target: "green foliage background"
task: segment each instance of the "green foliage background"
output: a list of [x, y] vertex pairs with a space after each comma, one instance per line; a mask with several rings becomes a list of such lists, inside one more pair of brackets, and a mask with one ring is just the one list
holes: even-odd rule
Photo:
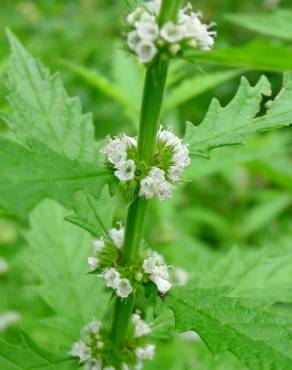
[[[239, 298], [273, 300], [272, 312], [287, 315], [289, 319], [284, 326], [290, 330], [292, 313], [292, 225], [291, 221], [292, 199], [292, 127], [256, 134], [243, 141], [245, 145], [216, 148], [209, 159], [196, 156], [186, 175], [187, 182], [180, 186], [173, 200], [163, 204], [153, 201], [146, 231], [146, 241], [166, 255], [170, 262], [188, 271], [191, 283], [199, 289], [221, 287], [210, 295], [226, 301], [224, 286], [233, 286], [231, 306]], [[64, 220], [65, 216], [78, 224], [90, 223], [91, 231], [99, 228], [90, 219], [84, 220], [84, 208], [89, 215], [88, 204], [77, 203], [86, 195], [78, 193], [73, 215], [68, 208], [73, 202], [75, 190], [80, 188], [79, 178], [66, 187], [52, 187], [46, 196], [60, 201], [46, 200], [39, 204], [41, 189], [24, 188], [23, 193], [5, 197], [5, 187], [0, 187], [7, 208], [0, 211], [0, 254], [9, 262], [10, 272], [0, 277], [0, 313], [15, 309], [22, 317], [21, 328], [43, 347], [51, 350], [67, 352], [70, 345], [78, 336], [79, 328], [94, 315], [101, 318], [105, 311], [96, 307], [107, 308], [107, 297], [101, 286], [86, 275], [86, 258], [90, 244], [90, 235]], [[9, 56], [9, 48], [5, 31], [8, 25], [29, 51], [54, 72], [60, 71], [68, 94], [80, 97], [83, 112], [92, 112], [96, 139], [123, 131], [135, 135], [137, 131], [140, 98], [142, 93], [143, 71], [122, 49], [122, 22], [127, 10], [122, 1], [97, 0], [31, 1], [2, 0], [0, 10], [0, 111], [8, 114], [10, 110], [6, 99], [7, 91], [4, 84]], [[272, 84], [272, 98], [281, 90], [282, 72], [292, 71], [292, 5], [290, 0], [271, 7], [272, 1], [198, 0], [193, 5], [204, 12], [205, 18], [218, 22], [218, 35], [215, 51], [205, 55], [186, 55], [187, 62], [172, 62], [161, 123], [171, 123], [180, 135], [184, 135], [186, 120], [197, 125], [202, 122], [212, 98], [216, 97], [224, 107], [236, 93], [242, 75], [254, 86], [264, 72]], [[156, 322], [156, 340], [160, 342], [155, 362], [147, 364], [146, 369], [245, 369], [232, 354], [211, 355], [203, 341], [189, 341], [177, 336], [171, 339], [161, 328], [168, 328], [167, 334], [174, 332], [167, 315]], [[21, 354], [13, 347], [15, 343], [22, 343], [34, 353], [28, 364], [50, 370], [55, 369], [46, 355], [39, 352], [24, 334], [19, 335], [17, 325], [2, 333], [0, 337], [13, 343], [8, 350], [0, 341], [0, 355], [7, 360], [4, 370], [22, 369]], [[51, 176], [58, 177], [64, 167], [76, 174], [100, 173], [92, 164], [70, 162], [75, 159], [72, 148], [63, 148], [69, 156], [66, 162], [56, 154]], [[20, 159], [26, 155], [17, 143], [8, 146], [7, 140], [12, 134], [7, 128], [7, 121], [2, 114], [0, 146]], [[267, 354], [267, 363], [257, 365], [251, 357], [247, 361], [253, 369], [284, 369], [292, 358], [291, 353], [274, 364], [273, 355]], [[37, 145], [30, 156], [31, 172], [27, 174], [35, 179], [42, 175], [34, 172], [35, 163], [45, 163], [50, 154], [38, 155], [44, 150]], [[120, 194], [115, 197], [114, 220], [125, 219], [127, 200]], [[84, 158], [93, 158], [95, 146], [93, 132], [89, 130]], [[108, 216], [107, 191], [102, 197], [100, 218]], [[63, 369], [72, 368], [67, 358], [57, 356], [51, 362], [60, 362]], [[68, 300], [74, 295], [87, 304], [68, 306]], [[201, 310], [212, 316], [213, 304], [206, 300]], [[2, 181], [11, 177], [3, 172], [9, 160], [0, 163]], [[94, 187], [93, 180], [82, 181], [82, 186], [91, 192]], [[193, 328], [193, 323], [180, 322], [182, 330]], [[57, 153], [63, 152], [53, 143], [45, 143]], [[207, 343], [213, 352], [222, 352], [224, 348], [213, 346]], [[260, 113], [265, 112], [265, 98], [260, 106]], [[216, 312], [222, 323], [226, 313]], [[21, 132], [21, 121], [13, 132]], [[15, 363], [12, 367], [9, 357], [11, 352]], [[266, 336], [274, 335], [272, 326]], [[171, 307], [177, 304], [174, 300], [168, 303]], [[35, 195], [33, 199], [28, 196], [33, 191]], [[243, 15], [253, 14], [254, 18]]]

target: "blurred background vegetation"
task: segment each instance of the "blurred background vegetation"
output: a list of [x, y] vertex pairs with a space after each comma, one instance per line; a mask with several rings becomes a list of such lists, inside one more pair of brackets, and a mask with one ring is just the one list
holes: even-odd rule
[[[248, 140], [245, 146], [216, 150], [210, 160], [198, 158], [194, 160], [186, 176], [188, 180], [179, 189], [174, 199], [170, 203], [152, 205], [153, 213], [148, 223], [147, 240], [164, 251], [166, 255], [196, 278], [196, 261], [206, 256], [209, 264], [215, 263], [218, 255], [228, 255], [236, 245], [240, 253], [247, 250], [256, 253], [263, 248], [268, 249], [271, 255], [286, 255], [292, 244], [291, 209], [292, 199], [292, 132], [290, 128], [259, 135]], [[53, 71], [60, 71], [69, 94], [81, 98], [84, 111], [92, 111], [97, 139], [123, 131], [135, 135], [137, 131], [139, 104], [142, 92], [143, 70], [122, 48], [122, 37], [123, 21], [127, 11], [123, 1], [111, 0], [1, 0], [0, 12], [0, 111], [8, 110], [4, 80], [9, 54], [5, 28], [9, 26], [29, 51]], [[261, 74], [265, 73], [273, 84], [274, 94], [280, 89], [282, 77], [280, 73], [258, 68], [256, 72], [250, 68], [233, 69], [215, 64], [174, 62], [171, 68], [165, 105], [161, 122], [165, 124], [172, 124], [177, 132], [183, 135], [185, 120], [197, 124], [201, 122], [212, 98], [216, 96], [224, 106], [234, 95], [243, 74], [254, 84]], [[0, 254], [8, 263], [10, 272], [0, 275], [0, 312], [17, 311], [31, 324], [36, 317], [42, 317], [48, 309], [44, 303], [31, 298], [34, 294], [23, 287], [31, 283], [32, 278], [18, 257], [25, 248], [22, 232], [23, 225], [17, 220], [3, 214], [0, 220]], [[218, 33], [216, 48], [236, 47], [253, 40], [281, 45], [291, 49], [292, 40], [256, 32], [229, 20], [227, 14], [261, 14], [274, 14], [279, 7], [292, 11], [291, 0], [278, 1], [274, 0], [198, 0], [193, 2], [196, 9], [201, 9], [206, 20], [216, 22]], [[164, 356], [164, 369], [182, 369], [181, 365], [174, 364], [168, 347], [160, 349], [169, 360], [169, 368]], [[125, 218], [125, 204], [121, 196], [117, 216]], [[281, 284], [291, 284], [291, 275], [281, 277]], [[5, 134], [5, 124], [0, 122], [1, 132]], [[44, 336], [35, 327], [36, 337]], [[185, 356], [189, 349], [185, 346], [181, 356]], [[204, 369], [214, 368], [205, 361]], [[278, 290], [272, 281], [270, 289]], [[216, 369], [221, 369], [219, 356]], [[203, 350], [197, 356], [206, 356]], [[13, 336], [8, 330], [6, 337]], [[227, 369], [225, 361], [222, 368]]]

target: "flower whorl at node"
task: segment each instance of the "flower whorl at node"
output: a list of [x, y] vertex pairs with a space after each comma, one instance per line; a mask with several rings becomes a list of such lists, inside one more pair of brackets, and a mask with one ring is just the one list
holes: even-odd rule
[[146, 199], [152, 199], [155, 195], [161, 200], [170, 199], [174, 190], [174, 184], [181, 180], [184, 170], [190, 163], [189, 151], [188, 146], [169, 129], [167, 130], [160, 128], [158, 133], [153, 165], [149, 167], [139, 160], [137, 149], [137, 139], [123, 135], [113, 138], [108, 138], [109, 142], [105, 147], [101, 149], [101, 153], [107, 156], [108, 165], [112, 168], [114, 175], [122, 182], [128, 184], [130, 188], [135, 190], [138, 185], [138, 195]]
[[123, 226], [119, 222], [119, 228], [113, 228], [109, 230], [109, 237], [107, 240], [103, 237], [92, 242], [92, 256], [88, 257], [88, 267], [91, 272], [98, 272], [100, 277], [104, 280], [106, 287], [114, 289], [117, 295], [122, 298], [127, 298], [132, 293], [133, 289], [128, 279], [122, 275], [117, 269], [117, 265], [116, 263], [119, 257], [119, 252], [123, 244], [125, 231]]
[[101, 325], [100, 321], [94, 320], [84, 327], [81, 332], [81, 340], [74, 343], [69, 353], [73, 357], [79, 358], [79, 362], [84, 365], [83, 370], [102, 370], [102, 363], [101, 358], [102, 350], [104, 346], [104, 342], [101, 329]]
[[83, 370], [97, 370], [136, 369], [134, 370], [142, 369], [144, 361], [153, 359], [155, 352], [155, 346], [146, 342], [145, 336], [151, 333], [151, 328], [145, 321], [141, 319], [140, 313], [137, 312], [132, 315], [130, 326], [129, 336], [126, 338], [125, 347], [117, 351], [113, 348], [106, 331], [100, 321], [94, 320], [84, 327], [81, 331], [81, 339], [73, 344], [69, 353], [71, 356], [79, 359], [79, 363], [83, 366]]
[[162, 0], [149, 0], [138, 7], [131, 13], [127, 16], [128, 32], [128, 48], [137, 55], [141, 63], [146, 64], [152, 61], [158, 53], [163, 52], [167, 53], [170, 57], [178, 54], [181, 50], [185, 50], [193, 48], [198, 48], [204, 50], [210, 50], [214, 44], [214, 37], [216, 32], [209, 30], [214, 24], [207, 25], [201, 22], [202, 14], [193, 12], [193, 6], [189, 3], [179, 11], [178, 18], [176, 22], [169, 21], [160, 27], [158, 20]]
[[[147, 250], [146, 255], [142, 253], [137, 259], [135, 263], [130, 266], [119, 266], [119, 262], [121, 255], [121, 250], [124, 240], [124, 229], [120, 222], [118, 228], [113, 228], [109, 230], [109, 237], [97, 239], [92, 241], [92, 256], [88, 257], [88, 265], [90, 272], [95, 273], [104, 281], [106, 287], [114, 290], [117, 296], [121, 298], [126, 298], [135, 291], [137, 286], [146, 284], [150, 282], [156, 285], [158, 292], [164, 296], [171, 287], [170, 278], [167, 266], [162, 256], [151, 250]], [[146, 327], [142, 328], [140, 325], [140, 332], [147, 331]], [[134, 316], [134, 319], [138, 317]], [[137, 324], [140, 322], [137, 320]]]

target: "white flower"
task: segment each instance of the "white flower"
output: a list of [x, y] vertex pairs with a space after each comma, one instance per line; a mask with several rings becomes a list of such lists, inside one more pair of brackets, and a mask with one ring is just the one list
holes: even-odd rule
[[155, 354], [155, 345], [151, 344], [149, 344], [143, 347], [138, 347], [135, 351], [136, 356], [139, 361], [147, 360], [151, 360], [154, 358]]
[[170, 180], [174, 182], [178, 182], [181, 179], [183, 171], [183, 167], [177, 166], [171, 166], [168, 170], [168, 176]]
[[130, 370], [128, 365], [125, 363], [124, 362], [121, 366], [121, 370]]
[[116, 247], [119, 249], [121, 248], [124, 242], [125, 231], [124, 226], [123, 228], [120, 224], [120, 229], [113, 228], [109, 230], [109, 233], [112, 240]]
[[143, 265], [142, 266], [144, 271], [149, 274], [156, 273], [158, 267], [165, 264], [164, 258], [159, 254], [156, 252], [152, 252], [150, 256], [143, 261]]
[[105, 243], [103, 237], [99, 238], [101, 239], [93, 240], [92, 243], [93, 247], [93, 251], [95, 254], [101, 252], [101, 250], [105, 247]]
[[84, 365], [83, 370], [102, 370], [102, 364], [101, 360], [97, 359], [91, 359]]
[[137, 337], [141, 337], [146, 335], [150, 333], [151, 331], [150, 327], [145, 321], [141, 319], [140, 315], [138, 313], [134, 313], [132, 316], [132, 322], [134, 326], [134, 335]]
[[119, 273], [116, 269], [112, 268], [110, 268], [104, 270], [101, 275], [104, 280], [107, 287], [111, 288], [115, 288], [115, 287], [118, 282], [120, 278], [120, 274]]
[[0, 315], [0, 333], [5, 331], [8, 327], [14, 324], [19, 322], [21, 319], [21, 317], [19, 313], [14, 311], [8, 311], [1, 314]]
[[150, 170], [149, 175], [153, 180], [155, 184], [156, 186], [165, 180], [164, 174], [165, 176], [165, 172], [159, 168], [155, 167], [152, 167]]
[[152, 254], [147, 258], [143, 261], [143, 263], [142, 267], [144, 271], [144, 272], [150, 275], [149, 277], [152, 282], [157, 286], [158, 291], [164, 294], [171, 288], [171, 285], [169, 281], [168, 282], [169, 276], [168, 269], [166, 265], [163, 257], [156, 252], [152, 252]]
[[154, 20], [142, 21], [136, 23], [136, 27], [138, 36], [141, 40], [153, 42], [154, 41], [159, 37], [159, 28], [155, 20], [154, 18]]
[[196, 42], [192, 44], [196, 47], [199, 44], [203, 50], [209, 50], [213, 47], [214, 43], [214, 36], [216, 33], [212, 31], [209, 31], [209, 26], [205, 24], [203, 24], [199, 18], [200, 14], [192, 13], [191, 14], [191, 15], [187, 17], [183, 23], [184, 30], [186, 38], [190, 38], [191, 41], [195, 40]]
[[141, 42], [141, 38], [139, 36], [137, 31], [135, 30], [128, 33], [128, 45], [130, 49], [136, 51], [137, 47], [137, 45]]
[[139, 58], [139, 61], [144, 64], [148, 63], [153, 60], [157, 52], [157, 49], [154, 43], [149, 41], [143, 41], [143, 40], [137, 45], [136, 50], [137, 54]]
[[134, 161], [132, 160], [122, 160], [115, 166], [116, 170], [114, 173], [117, 178], [122, 181], [129, 181], [134, 179], [135, 175], [136, 165]]
[[163, 278], [158, 274], [153, 274], [151, 275], [150, 276], [150, 280], [155, 284], [157, 288], [160, 293], [165, 294], [171, 287], [172, 286], [170, 282], [167, 280]]
[[99, 265], [100, 260], [98, 259], [100, 258], [94, 257], [88, 257], [87, 262], [88, 260], [88, 265], [89, 269], [91, 272], [95, 270], [96, 270]]
[[152, 177], [148, 176], [146, 177], [140, 181], [140, 187], [139, 196], [144, 197], [146, 198], [144, 199], [152, 199], [155, 194], [155, 183]]
[[166, 41], [170, 42], [171, 43], [176, 43], [184, 38], [185, 32], [185, 28], [180, 25], [176, 24], [171, 21], [169, 21], [163, 26], [160, 33], [162, 38]]
[[172, 160], [175, 164], [178, 167], [182, 167], [184, 168], [190, 165], [191, 161], [190, 162], [189, 151], [188, 146], [180, 143], [180, 144], [176, 146], [174, 156], [173, 154]]
[[100, 330], [101, 325], [100, 321], [96, 320], [94, 320], [88, 324], [87, 325], [83, 327], [82, 331], [82, 335], [85, 336], [86, 336], [91, 333], [96, 334], [98, 334]]
[[153, 272], [153, 274], [158, 275], [162, 278], [165, 279], [169, 279], [169, 275], [168, 268], [166, 264], [162, 264], [162, 265], [157, 266]]
[[137, 138], [128, 136], [125, 136], [125, 139], [128, 147], [132, 146], [135, 147], [137, 146]]
[[137, 8], [132, 12], [128, 15], [127, 20], [127, 21], [130, 25], [134, 25], [140, 18], [143, 12], [143, 9], [140, 7]]
[[114, 165], [118, 163], [123, 160], [127, 160], [127, 154], [126, 150], [127, 148], [126, 141], [124, 137], [118, 137], [113, 139], [109, 137], [109, 139], [108, 137], [109, 143], [103, 148], [99, 151], [103, 154], [106, 155], [110, 163], [114, 164]]
[[169, 130], [164, 130], [161, 126], [158, 133], [158, 136], [161, 141], [165, 141], [169, 146], [175, 146], [181, 143], [181, 139], [176, 136], [173, 132]]
[[85, 362], [89, 360], [91, 357], [91, 350], [83, 341], [79, 341], [74, 343], [69, 354], [74, 357], [79, 357], [79, 358], [81, 362]]
[[164, 175], [165, 173], [164, 171], [156, 167], [152, 167], [149, 172], [148, 176], [141, 180], [140, 183], [140, 187], [139, 196], [145, 197], [147, 199], [152, 199], [155, 194], [157, 190], [157, 186], [159, 186], [165, 179]]
[[3, 275], [9, 271], [9, 266], [7, 262], [2, 258], [0, 258], [0, 275]]
[[160, 200], [163, 201], [163, 200], [172, 198], [172, 194], [174, 189], [174, 187], [170, 182], [166, 181], [165, 181], [159, 185], [157, 189], [157, 194]]
[[161, 3], [161, 0], [151, 0], [153, 1], [146, 2], [145, 5], [146, 9], [151, 13], [156, 14], [154, 15], [158, 16], [160, 12]]
[[133, 290], [128, 279], [124, 278], [120, 279], [116, 282], [115, 287], [117, 296], [121, 297], [122, 298], [126, 298], [131, 294]]

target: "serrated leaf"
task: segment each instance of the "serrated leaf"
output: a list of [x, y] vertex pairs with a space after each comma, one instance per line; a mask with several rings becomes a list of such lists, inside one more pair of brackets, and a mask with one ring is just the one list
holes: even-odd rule
[[45, 198], [53, 198], [70, 208], [73, 206], [75, 192], [81, 189], [88, 190], [93, 194], [98, 195], [105, 182], [109, 180], [109, 176], [105, 168], [99, 166], [95, 166], [84, 162], [73, 161], [56, 153], [41, 143], [34, 140], [30, 142], [30, 149], [26, 148], [12, 141], [0, 137], [0, 207], [5, 209], [22, 218], [25, 218], [30, 210], [39, 202]]
[[292, 71], [292, 50], [290, 47], [261, 41], [254, 41], [239, 47], [229, 47], [218, 49], [208, 52], [192, 51], [186, 52], [183, 58], [190, 62], [196, 63], [200, 61], [213, 64], [234, 67], [246, 68], [267, 71], [279, 72]]
[[8, 30], [8, 34], [12, 52], [7, 85], [9, 92], [8, 100], [12, 109], [11, 113], [1, 116], [21, 142], [26, 145], [30, 139], [36, 139], [44, 143], [56, 152], [66, 156], [71, 159], [77, 159], [89, 162], [96, 162], [97, 153], [95, 144], [94, 131], [91, 114], [83, 114], [79, 98], [70, 98], [64, 88], [59, 74], [50, 75], [49, 71], [38, 61], [31, 56], [12, 33]]
[[76, 369], [76, 361], [73, 359], [61, 354], [53, 354], [45, 351], [39, 347], [25, 334], [21, 332], [20, 337], [20, 344], [17, 345], [6, 342], [0, 338], [0, 366], [1, 370], [30, 370], [34, 369], [45, 370], [72, 370]]
[[45, 200], [30, 214], [30, 231], [25, 234], [28, 245], [27, 256], [23, 256], [39, 281], [36, 291], [55, 312], [56, 317], [47, 319], [45, 323], [55, 323], [56, 329], [61, 331], [73, 340], [77, 338], [82, 326], [92, 320], [95, 316], [99, 317], [103, 314], [103, 310], [106, 306], [106, 295], [103, 290], [103, 284], [94, 276], [87, 274], [87, 258], [91, 253], [91, 237], [87, 232], [63, 220], [67, 212], [62, 206], [51, 200]]
[[172, 290], [166, 301], [167, 306], [173, 310], [175, 317], [177, 330], [181, 332], [189, 330], [195, 330], [207, 345], [211, 352], [216, 353], [227, 351], [231, 352], [252, 370], [289, 370], [292, 365], [292, 319], [267, 311], [266, 302], [253, 301], [229, 296], [229, 292], [226, 288], [198, 289], [187, 287], [180, 287]]
[[93, 236], [99, 237], [103, 234], [107, 234], [108, 230], [112, 225], [113, 214], [114, 208], [113, 202], [110, 195], [108, 187], [105, 187], [99, 197], [99, 198], [94, 197], [93, 195], [87, 192], [81, 191], [76, 193], [73, 208], [74, 213], [71, 215], [65, 218], [72, 223], [77, 225], [90, 232]]
[[285, 78], [283, 88], [273, 102], [269, 102], [267, 112], [263, 116], [257, 117], [256, 116], [260, 109], [263, 95], [269, 96], [271, 92], [269, 81], [263, 76], [255, 86], [251, 86], [245, 78], [242, 78], [239, 88], [234, 98], [226, 107], [222, 107], [217, 100], [213, 100], [205, 118], [199, 126], [195, 126], [190, 123], [187, 126], [185, 141], [190, 144], [190, 151], [192, 155], [207, 155], [212, 149], [227, 145], [242, 144], [246, 136], [262, 131], [283, 126], [289, 126], [292, 122], [292, 108], [291, 104], [292, 94], [292, 84], [290, 76]]
[[292, 40], [292, 11], [287, 9], [279, 9], [272, 12], [261, 13], [255, 14], [230, 14], [225, 17], [228, 21], [256, 32], [266, 35], [279, 38], [290, 41]]

